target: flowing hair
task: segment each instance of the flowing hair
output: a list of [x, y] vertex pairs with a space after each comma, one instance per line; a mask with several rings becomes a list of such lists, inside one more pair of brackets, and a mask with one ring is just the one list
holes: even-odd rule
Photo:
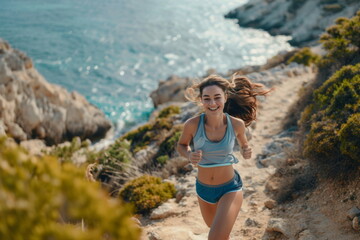
[[230, 115], [241, 119], [244, 121], [246, 126], [250, 125], [252, 121], [256, 120], [256, 114], [258, 103], [256, 96], [264, 96], [269, 93], [273, 89], [265, 89], [263, 84], [256, 83], [252, 83], [247, 77], [238, 75], [234, 74], [231, 78], [230, 81], [224, 78], [217, 75], [211, 75], [207, 77], [200, 82], [186, 89], [185, 96], [188, 100], [195, 102], [200, 102], [203, 90], [205, 87], [214, 85], [220, 87], [224, 92], [227, 97], [227, 100], [224, 107], [224, 111]]

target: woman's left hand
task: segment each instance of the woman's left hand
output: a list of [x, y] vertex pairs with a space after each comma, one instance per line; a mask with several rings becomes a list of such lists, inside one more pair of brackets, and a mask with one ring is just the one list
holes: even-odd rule
[[246, 147], [242, 147], [242, 149], [241, 153], [244, 158], [244, 159], [248, 159], [251, 158], [252, 152], [252, 148], [248, 146], [244, 146]]

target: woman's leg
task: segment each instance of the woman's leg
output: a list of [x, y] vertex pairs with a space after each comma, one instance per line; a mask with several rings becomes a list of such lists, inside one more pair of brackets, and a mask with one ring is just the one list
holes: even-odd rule
[[211, 204], [205, 201], [198, 197], [198, 200], [202, 216], [205, 222], [209, 228], [211, 227], [214, 217], [216, 213], [217, 204]]
[[239, 212], [242, 204], [243, 198], [243, 194], [241, 190], [237, 192], [230, 192], [222, 196], [217, 205], [216, 212], [211, 227], [208, 238], [210, 240], [222, 240], [229, 239], [230, 234]]

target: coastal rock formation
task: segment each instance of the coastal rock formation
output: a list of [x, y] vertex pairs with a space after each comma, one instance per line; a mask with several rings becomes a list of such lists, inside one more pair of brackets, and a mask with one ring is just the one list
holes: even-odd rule
[[360, 7], [360, 2], [355, 0], [348, 0], [344, 1], [336, 0], [274, 0], [252, 0], [246, 4], [229, 12], [225, 17], [237, 19], [240, 26], [245, 27], [259, 28], [267, 31], [273, 35], [291, 35], [290, 44], [297, 46], [314, 45], [326, 28], [333, 24], [335, 20], [340, 17], [352, 17]]
[[104, 114], [97, 108], [89, 103], [83, 96], [76, 92], [69, 93], [64, 88], [47, 82], [37, 71], [33, 66], [31, 59], [21, 52], [12, 48], [5, 40], [0, 39], [0, 121], [3, 122], [5, 133], [18, 141], [30, 139], [44, 139], [48, 145], [56, 144], [67, 140], [71, 140], [74, 136], [79, 136], [82, 140], [87, 138], [94, 140], [102, 138], [111, 127], [111, 123], [106, 119]]
[[158, 88], [151, 93], [150, 96], [152, 98], [154, 106], [156, 107], [161, 104], [164, 103], [171, 101], [178, 101], [182, 102], [186, 100], [184, 96], [184, 92], [187, 86], [191, 85], [191, 80], [188, 78], [181, 78], [174, 75], [172, 75], [165, 81], [160, 81], [159, 84]]

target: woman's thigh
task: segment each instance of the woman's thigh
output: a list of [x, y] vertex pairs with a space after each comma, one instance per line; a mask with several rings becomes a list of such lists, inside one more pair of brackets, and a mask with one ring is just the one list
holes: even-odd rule
[[217, 205], [216, 212], [214, 217], [212, 223], [209, 235], [209, 239], [227, 239], [230, 234], [239, 212], [242, 204], [243, 198], [243, 194], [241, 190], [236, 192], [230, 192], [222, 196]]
[[206, 202], [199, 197], [198, 196], [198, 200], [202, 216], [204, 220], [208, 227], [211, 227], [215, 214], [216, 214], [217, 204], [211, 204], [207, 202]]

